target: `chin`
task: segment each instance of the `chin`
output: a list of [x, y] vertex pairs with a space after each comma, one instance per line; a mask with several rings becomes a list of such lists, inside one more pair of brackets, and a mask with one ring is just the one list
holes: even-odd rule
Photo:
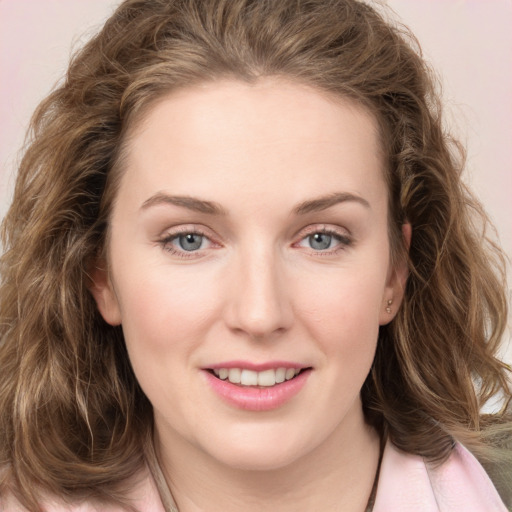
[[[289, 429], [285, 433], [277, 428], [272, 432], [238, 432], [231, 435], [224, 433], [224, 437], [208, 447], [204, 446], [204, 450], [209, 452], [212, 457], [224, 465], [238, 470], [249, 471], [272, 471], [286, 468], [296, 462], [308, 452], [307, 447], [313, 444], [311, 439], [301, 438], [297, 436], [290, 436]], [[229, 442], [225, 437], [229, 436]]]
[[229, 453], [224, 453], [220, 462], [229, 467], [240, 471], [255, 472], [267, 472], [281, 470], [292, 465], [296, 461], [298, 456], [297, 452], [288, 453], [281, 450], [278, 451], [269, 449], [265, 451], [259, 450], [251, 450], [243, 449], [235, 451], [235, 449]]

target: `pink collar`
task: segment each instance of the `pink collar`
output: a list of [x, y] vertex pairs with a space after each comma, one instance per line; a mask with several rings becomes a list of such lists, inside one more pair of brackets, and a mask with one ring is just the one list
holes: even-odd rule
[[427, 464], [422, 457], [399, 451], [391, 442], [387, 442], [383, 455], [376, 497], [373, 512], [446, 512], [451, 511], [478, 512], [508, 512], [485, 471], [473, 455], [461, 445], [457, 444], [449, 458], [445, 463], [438, 467]]

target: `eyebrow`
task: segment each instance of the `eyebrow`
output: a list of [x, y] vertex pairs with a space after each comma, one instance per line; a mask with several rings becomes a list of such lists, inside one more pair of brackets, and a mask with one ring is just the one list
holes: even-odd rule
[[174, 196], [159, 192], [148, 199], [142, 204], [141, 209], [144, 210], [154, 206], [163, 205], [172, 205], [185, 208], [194, 211], [201, 213], [213, 215], [226, 215], [227, 213], [220, 205], [214, 202], [200, 199], [188, 196]]
[[360, 204], [367, 208], [371, 208], [370, 203], [365, 199], [359, 196], [350, 193], [342, 192], [338, 192], [310, 200], [300, 203], [294, 210], [295, 215], [302, 215], [321, 211], [329, 208], [337, 204], [347, 202], [355, 202]]
[[[184, 208], [201, 213], [212, 215], [227, 215], [226, 210], [217, 203], [188, 196], [174, 196], [159, 192], [148, 199], [142, 204], [141, 209], [144, 210], [154, 206], [163, 205], [172, 205]], [[310, 200], [304, 201], [294, 208], [293, 212], [297, 215], [303, 215], [320, 211], [327, 209], [337, 204], [347, 202], [355, 202], [360, 204], [367, 208], [371, 208], [369, 202], [361, 197], [350, 193], [341, 192], [331, 194]]]

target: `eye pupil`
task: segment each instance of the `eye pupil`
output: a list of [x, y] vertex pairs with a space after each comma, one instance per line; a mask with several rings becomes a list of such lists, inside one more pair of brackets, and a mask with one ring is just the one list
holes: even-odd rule
[[311, 247], [316, 250], [324, 250], [330, 247], [331, 244], [332, 236], [324, 233], [316, 233], [309, 236], [309, 242]]
[[186, 251], [193, 251], [198, 249], [202, 246], [203, 237], [204, 236], [192, 233], [189, 233], [184, 235], [180, 235], [178, 239], [180, 248]]

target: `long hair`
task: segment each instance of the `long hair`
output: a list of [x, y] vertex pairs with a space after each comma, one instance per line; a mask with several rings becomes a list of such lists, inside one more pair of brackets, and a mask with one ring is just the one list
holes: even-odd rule
[[[29, 145], [20, 166], [12, 205], [3, 222], [0, 303], [0, 466], [4, 467], [3, 482], [29, 510], [37, 510], [38, 489], [69, 499], [86, 497], [123, 503], [123, 487], [144, 464], [153, 421], [150, 404], [139, 387], [128, 360], [121, 329], [105, 324], [89, 291], [91, 265], [106, 248], [110, 212], [122, 174], [124, 149], [130, 140], [130, 127], [140, 121], [155, 101], [177, 89], [223, 78], [254, 82], [262, 77], [279, 76], [355, 101], [370, 111], [378, 120], [385, 157], [390, 211], [389, 234], [393, 259], [408, 258], [409, 273], [404, 302], [393, 323], [381, 328], [374, 364], [361, 392], [366, 420], [401, 449], [440, 464], [449, 456], [455, 440], [462, 442], [485, 464], [503, 495], [510, 491], [511, 438], [512, 434], [510, 370], [497, 356], [507, 319], [503, 255], [488, 236], [488, 217], [460, 180], [464, 157], [458, 145], [444, 132], [435, 82], [412, 35], [366, 4], [351, 0], [127, 0], [115, 11], [102, 30], [72, 59], [64, 83], [42, 102], [32, 118]], [[501, 411], [483, 416], [481, 407], [495, 397], [502, 397]], [[402, 245], [401, 226], [407, 220], [413, 227], [409, 251]]]

